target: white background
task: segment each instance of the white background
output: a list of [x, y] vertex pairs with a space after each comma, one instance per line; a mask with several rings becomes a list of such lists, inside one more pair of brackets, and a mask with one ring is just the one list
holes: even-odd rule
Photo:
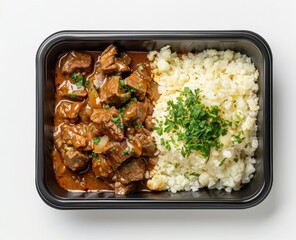
[[[0, 144], [1, 148], [0, 161], [1, 172], [0, 221], [0, 239], [161, 239], [202, 239], [296, 239], [295, 229], [296, 199], [295, 188], [296, 164], [295, 153], [296, 143], [295, 139], [296, 121], [295, 107], [296, 99], [296, 27], [296, 8], [292, 1], [260, 1], [256, 0], [236, 1], [218, 0], [188, 1], [184, 0], [170, 1], [151, 0], [147, 1], [91, 0], [87, 1], [71, 0], [66, 1], [58, 0], [45, 1], [35, 0], [0, 0], [0, 83], [1, 125]], [[109, 210], [65, 211], [52, 209], [41, 200], [35, 188], [34, 170], [35, 132], [35, 55], [38, 47], [45, 38], [56, 31], [72, 29], [117, 30], [155, 30], [159, 29], [178, 30], [232, 30], [252, 30], [263, 36], [272, 48], [274, 60], [274, 182], [270, 195], [264, 202], [254, 208], [243, 210], [122, 210], [113, 211]]]

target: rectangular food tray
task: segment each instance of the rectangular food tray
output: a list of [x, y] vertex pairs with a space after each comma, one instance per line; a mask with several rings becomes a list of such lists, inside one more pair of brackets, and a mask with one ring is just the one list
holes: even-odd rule
[[[38, 192], [43, 200], [52, 207], [60, 209], [113, 209], [128, 208], [143, 209], [147, 208], [160, 209], [213, 209], [217, 208], [240, 209], [255, 206], [266, 198], [272, 186], [272, 54], [267, 42], [258, 34], [248, 31], [62, 31], [49, 36], [40, 46], [36, 55], [36, 168], [36, 185]], [[177, 193], [163, 192], [147, 192], [135, 193], [124, 196], [115, 196], [113, 192], [70, 192], [60, 188], [55, 179], [52, 162], [54, 109], [55, 89], [54, 80], [55, 76], [54, 71], [57, 58], [63, 53], [72, 50], [78, 50], [100, 51], [107, 47], [110, 43], [114, 43], [120, 50], [145, 51], [157, 50], [166, 45], [170, 45], [173, 51], [200, 51], [213, 48], [219, 50], [225, 50], [229, 49], [246, 54], [251, 58], [259, 71], [259, 104], [260, 108], [257, 121], [258, 129], [257, 135], [259, 143], [255, 156], [257, 162], [255, 166], [256, 171], [252, 180], [238, 191], [228, 193], [223, 190], [214, 190], [202, 189], [197, 192], [181, 192]]]

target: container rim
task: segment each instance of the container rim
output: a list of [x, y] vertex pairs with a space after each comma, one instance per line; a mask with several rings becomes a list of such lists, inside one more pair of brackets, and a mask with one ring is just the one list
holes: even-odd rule
[[[246, 30], [208, 30], [202, 31], [192, 30], [180, 31], [174, 30], [140, 31], [128, 30], [124, 31], [120, 30], [106, 30], [102, 31], [92, 30], [65, 30], [54, 33], [45, 39], [38, 48], [36, 55], [36, 121], [35, 156], [35, 183], [38, 193], [45, 203], [54, 208], [59, 209], [246, 209], [257, 205], [263, 201], [268, 195], [272, 187], [273, 179], [273, 156], [272, 152], [273, 142], [273, 121], [272, 84], [273, 75], [272, 64], [272, 52], [267, 42], [258, 34], [254, 32]], [[44, 100], [42, 95], [44, 67], [43, 61], [51, 47], [60, 42], [66, 40], [75, 40], [79, 39], [84, 40], [125, 40], [123, 39], [132, 40], [148, 39], [167, 40], [206, 39], [220, 40], [220, 38], [227, 39], [241, 39], [250, 41], [259, 49], [264, 57], [265, 65], [265, 72], [267, 83], [265, 90], [266, 110], [264, 114], [267, 115], [267, 119], [264, 123], [266, 141], [269, 148], [264, 150], [265, 157], [269, 160], [267, 165], [264, 168], [265, 175], [263, 187], [253, 196], [240, 202], [232, 202], [215, 200], [211, 201], [199, 201], [149, 200], [125, 200], [121, 199], [117, 200], [97, 200], [93, 199], [75, 200], [67, 200], [58, 198], [50, 192], [44, 181], [44, 157], [43, 153], [44, 138], [43, 129], [44, 125], [43, 112], [43, 106]]]

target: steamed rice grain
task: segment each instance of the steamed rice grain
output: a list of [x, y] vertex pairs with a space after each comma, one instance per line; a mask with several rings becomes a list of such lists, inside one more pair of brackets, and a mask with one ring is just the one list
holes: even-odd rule
[[[218, 150], [212, 149], [208, 160], [200, 156], [198, 152], [193, 152], [187, 157], [183, 157], [179, 150], [173, 146], [170, 151], [161, 145], [161, 138], [167, 140], [171, 138], [177, 139], [170, 133], [164, 133], [160, 137], [154, 130], [153, 135], [160, 153], [158, 162], [154, 169], [145, 175], [149, 178], [148, 187], [152, 190], [168, 190], [172, 192], [184, 191], [196, 191], [201, 188], [206, 187], [212, 189], [224, 189], [229, 192], [233, 190], [239, 190], [242, 185], [249, 182], [253, 176], [255, 162], [254, 153], [258, 146], [256, 120], [259, 108], [257, 95], [258, 87], [257, 81], [259, 75], [257, 70], [249, 57], [240, 53], [229, 50], [219, 51], [213, 49], [205, 50], [197, 54], [190, 53], [179, 56], [170, 50], [168, 45], [159, 52], [154, 51], [149, 53], [148, 57], [152, 62], [154, 79], [159, 85], [160, 98], [155, 105], [153, 117], [162, 122], [168, 114], [167, 110], [167, 101], [175, 101], [185, 87], [189, 87], [192, 91], [199, 88], [203, 96], [202, 103], [208, 106], [219, 105], [224, 119], [237, 123], [235, 127], [229, 127], [227, 135], [219, 137], [224, 146]], [[234, 141], [233, 136], [242, 132], [244, 137], [240, 143]], [[225, 159], [224, 164], [220, 167], [221, 159]], [[182, 147], [182, 141], [177, 144]]]

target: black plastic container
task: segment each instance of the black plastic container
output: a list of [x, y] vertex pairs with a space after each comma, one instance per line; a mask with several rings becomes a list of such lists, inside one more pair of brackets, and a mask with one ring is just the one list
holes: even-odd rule
[[[50, 206], [61, 209], [80, 209], [133, 208], [181, 209], [192, 208], [230, 208], [237, 209], [251, 207], [263, 201], [270, 191], [272, 184], [272, 56], [270, 48], [264, 39], [255, 33], [247, 31], [64, 31], [53, 34], [44, 41], [39, 48], [36, 57], [36, 71], [37, 91], [36, 102], [37, 106], [36, 113], [36, 187], [42, 199]], [[250, 183], [244, 186], [241, 190], [230, 193], [223, 191], [203, 189], [197, 192], [182, 192], [174, 194], [169, 192], [151, 193], [136, 193], [125, 196], [116, 196], [111, 192], [100, 192], [96, 193], [82, 192], [68, 192], [59, 187], [54, 176], [51, 153], [53, 145], [54, 93], [54, 69], [57, 58], [63, 53], [70, 50], [102, 50], [111, 43], [115, 43], [121, 50], [147, 51], [159, 49], [169, 43], [173, 51], [199, 51], [210, 48], [221, 50], [229, 49], [245, 53], [251, 57], [259, 71], [259, 100], [260, 110], [258, 116], [258, 133], [259, 147], [256, 152], [256, 173]]]

